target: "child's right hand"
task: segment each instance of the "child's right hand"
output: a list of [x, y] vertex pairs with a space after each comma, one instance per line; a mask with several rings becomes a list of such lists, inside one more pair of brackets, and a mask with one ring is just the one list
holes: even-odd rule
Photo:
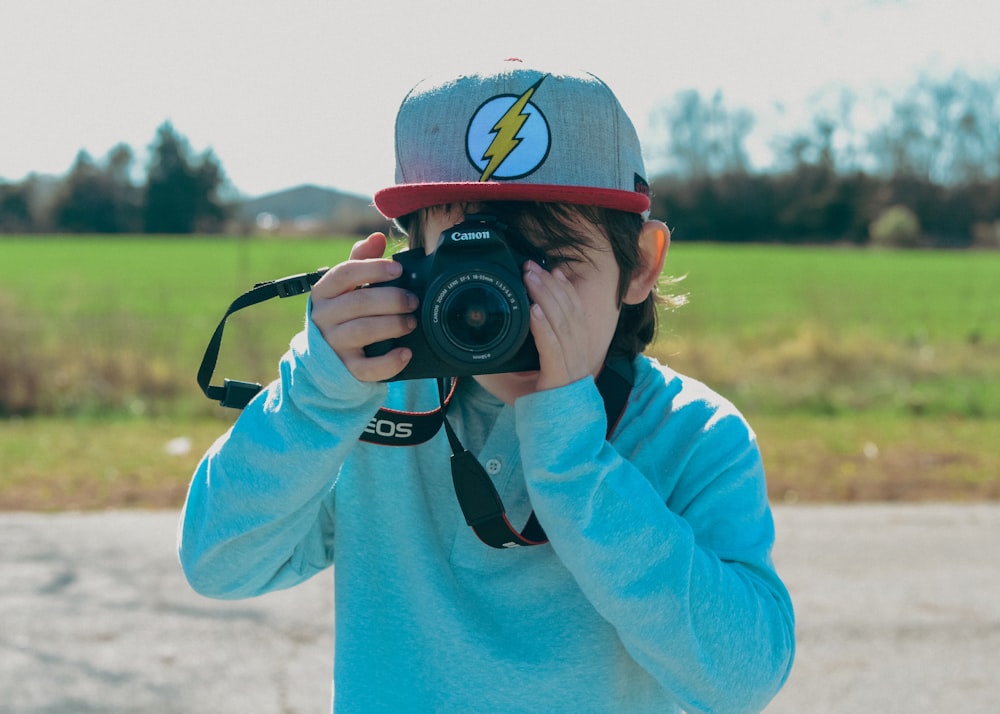
[[398, 347], [381, 356], [367, 357], [362, 349], [367, 345], [382, 340], [401, 337], [416, 328], [416, 319], [413, 314], [418, 304], [418, 298], [407, 290], [395, 287], [359, 288], [395, 279], [401, 274], [401, 264], [384, 256], [387, 240], [383, 233], [374, 233], [353, 246], [348, 260], [330, 269], [313, 287], [311, 318], [313, 322], [353, 376], [362, 381], [378, 381], [388, 379], [400, 372], [412, 357], [410, 349]]

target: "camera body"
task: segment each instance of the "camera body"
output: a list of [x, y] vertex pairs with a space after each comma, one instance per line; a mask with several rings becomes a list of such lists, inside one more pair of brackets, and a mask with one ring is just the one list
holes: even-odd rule
[[522, 264], [530, 258], [545, 267], [545, 259], [523, 238], [511, 234], [506, 227], [492, 216], [468, 215], [465, 220], [442, 233], [435, 251], [428, 256], [422, 248], [403, 251], [392, 257], [404, 266], [400, 278], [377, 285], [402, 287], [420, 297], [416, 329], [402, 337], [370, 344], [363, 349], [368, 357], [383, 355], [395, 347], [405, 346], [412, 350], [412, 359], [402, 371], [388, 381], [537, 370], [539, 366], [537, 350], [529, 331], [531, 301], [522, 281]]

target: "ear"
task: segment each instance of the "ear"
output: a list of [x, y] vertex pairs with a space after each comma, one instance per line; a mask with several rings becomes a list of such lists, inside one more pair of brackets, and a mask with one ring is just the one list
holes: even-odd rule
[[670, 242], [670, 231], [662, 221], [648, 221], [643, 224], [639, 237], [639, 249], [641, 262], [632, 277], [623, 300], [624, 304], [638, 304], [644, 301], [654, 288], [661, 276], [664, 266]]

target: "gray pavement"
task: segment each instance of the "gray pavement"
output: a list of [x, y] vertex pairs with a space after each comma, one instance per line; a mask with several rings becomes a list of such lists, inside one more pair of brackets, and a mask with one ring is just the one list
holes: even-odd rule
[[[323, 574], [295, 589], [247, 601], [221, 602], [201, 598], [188, 589], [173, 554], [177, 513], [124, 511], [92, 514], [0, 514], [0, 712], [50, 713], [117, 712], [199, 712], [329, 712], [333, 651], [332, 574]], [[799, 655], [791, 679], [767, 711], [776, 714], [811, 712], [1000, 712], [1000, 504], [955, 505], [777, 506], [778, 544], [774, 558], [796, 601]]]

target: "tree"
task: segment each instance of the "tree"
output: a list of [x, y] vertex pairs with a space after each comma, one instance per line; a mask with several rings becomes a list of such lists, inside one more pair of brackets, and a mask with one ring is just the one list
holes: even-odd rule
[[697, 90], [687, 90], [677, 94], [672, 102], [659, 112], [659, 119], [667, 133], [665, 151], [672, 167], [671, 173], [683, 178], [698, 180], [733, 173], [745, 173], [749, 167], [749, 160], [745, 145], [747, 137], [754, 126], [754, 116], [747, 110], [730, 111], [725, 107], [722, 92], [716, 92], [710, 100], [704, 100]]
[[1000, 174], [1000, 108], [997, 101], [998, 82], [978, 79], [962, 71], [957, 71], [949, 77], [939, 81], [924, 75], [900, 98], [892, 104], [890, 117], [871, 138], [869, 148], [877, 167], [884, 176], [901, 176], [943, 185], [974, 183], [997, 178]]
[[195, 157], [186, 141], [174, 128], [169, 121], [158, 127], [156, 138], [151, 148], [152, 157], [148, 169], [143, 215], [143, 224], [146, 232], [188, 234], [196, 231], [213, 232], [220, 230], [228, 214], [227, 208], [219, 197], [219, 192], [225, 181], [221, 166], [211, 149]]
[[0, 233], [21, 233], [30, 231], [33, 227], [33, 220], [28, 192], [27, 184], [8, 184], [0, 181]]
[[111, 150], [102, 165], [94, 161], [86, 151], [80, 151], [70, 172], [62, 183], [52, 208], [53, 224], [57, 230], [81, 233], [120, 233], [135, 232], [140, 228], [138, 207], [139, 191], [131, 179], [132, 151], [127, 145], [119, 144]]

